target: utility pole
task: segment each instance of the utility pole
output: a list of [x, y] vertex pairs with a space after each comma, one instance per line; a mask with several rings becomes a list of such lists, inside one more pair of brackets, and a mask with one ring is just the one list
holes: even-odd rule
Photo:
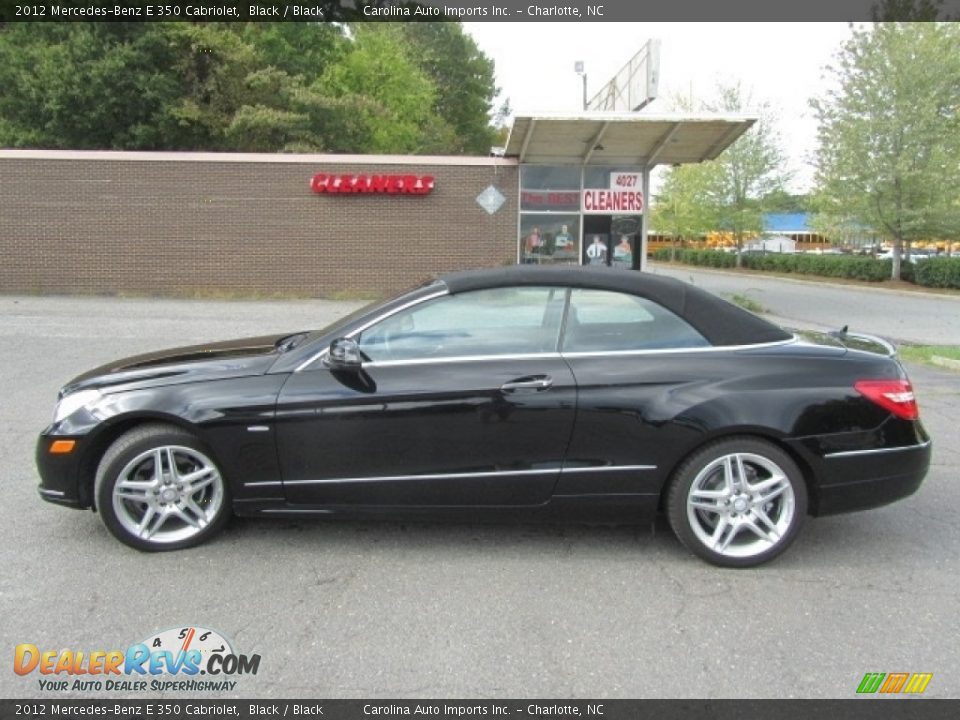
[[581, 76], [582, 80], [582, 107], [583, 111], [586, 111], [588, 106], [587, 101], [587, 76], [585, 70], [585, 66], [583, 61], [575, 61], [575, 72]]

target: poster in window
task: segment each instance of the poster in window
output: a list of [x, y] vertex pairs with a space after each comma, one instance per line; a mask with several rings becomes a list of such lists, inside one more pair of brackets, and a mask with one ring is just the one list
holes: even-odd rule
[[585, 239], [584, 263], [590, 265], [606, 265], [609, 251], [609, 234], [603, 233], [591, 233]]
[[540, 264], [577, 263], [579, 256], [579, 215], [553, 214], [526, 214], [521, 215], [520, 248], [520, 262], [526, 264]]

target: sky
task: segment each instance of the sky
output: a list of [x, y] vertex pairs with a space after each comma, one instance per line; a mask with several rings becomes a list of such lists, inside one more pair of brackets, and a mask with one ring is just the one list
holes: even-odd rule
[[515, 114], [580, 111], [582, 103], [582, 78], [574, 72], [574, 63], [581, 59], [585, 64], [590, 98], [651, 38], [661, 40], [659, 96], [645, 111], [653, 114], [673, 112], [672, 98], [692, 95], [695, 101], [712, 99], [717, 85], [739, 82], [755, 102], [768, 101], [775, 115], [792, 177], [788, 188], [801, 193], [811, 188], [813, 172], [810, 163], [816, 150], [816, 122], [808, 100], [823, 93], [832, 84], [824, 71], [851, 33], [848, 23], [503, 23], [463, 23], [482, 51], [495, 62], [497, 83], [503, 98], [508, 98]]

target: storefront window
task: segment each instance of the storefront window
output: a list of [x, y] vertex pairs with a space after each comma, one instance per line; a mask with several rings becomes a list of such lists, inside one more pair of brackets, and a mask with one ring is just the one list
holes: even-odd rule
[[580, 167], [554, 167], [526, 166], [521, 168], [521, 211], [538, 211], [542, 212], [559, 211], [578, 212], [580, 208]]
[[525, 264], [578, 263], [580, 254], [579, 248], [580, 244], [579, 214], [533, 213], [522, 213], [520, 227], [520, 261]]
[[642, 217], [646, 204], [643, 192], [643, 168], [627, 166], [572, 167], [521, 166], [520, 227], [518, 257], [520, 263], [566, 263], [590, 265], [611, 265], [628, 268], [639, 267], [640, 237]]
[[546, 189], [571, 190], [578, 191], [580, 187], [581, 168], [577, 166], [536, 166], [526, 165], [521, 168], [521, 187], [540, 190]]

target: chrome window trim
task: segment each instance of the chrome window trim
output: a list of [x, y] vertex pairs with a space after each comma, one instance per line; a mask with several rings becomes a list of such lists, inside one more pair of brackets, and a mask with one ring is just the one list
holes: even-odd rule
[[[350, 338], [354, 337], [376, 323], [386, 319], [401, 311], [436, 298], [449, 295], [449, 290], [445, 288], [420, 298], [415, 299], [382, 314], [373, 319], [349, 333], [345, 337]], [[295, 368], [293, 372], [299, 372], [326, 354], [329, 348], [325, 347]]]
[[353, 482], [397, 482], [415, 480], [438, 480], [495, 477], [503, 475], [534, 475], [553, 474], [559, 472], [560, 468], [552, 468], [550, 469], [539, 469], [508, 471], [498, 471], [467, 473], [452, 473], [382, 476], [364, 476], [349, 478], [333, 478], [285, 481], [286, 485], [338, 484]]
[[268, 508], [260, 511], [260, 513], [265, 514], [277, 513], [280, 514], [296, 513], [301, 514], [332, 514], [334, 511], [330, 509], [312, 509], [280, 508]]
[[538, 469], [491, 471], [410, 475], [378, 476], [365, 476], [346, 478], [332, 478], [284, 481], [284, 485], [305, 485], [338, 484], [357, 482], [395, 482], [425, 480], [449, 480], [479, 478], [493, 478], [502, 476], [559, 474], [583, 472], [595, 472], [649, 470], [657, 469], [656, 465], [622, 465], [618, 466], [594, 466], [567, 468], [562, 467]]
[[520, 360], [544, 358], [556, 359], [571, 358], [640, 356], [684, 353], [731, 352], [750, 349], [781, 346], [794, 343], [798, 340], [794, 336], [786, 340], [748, 345], [699, 347], [693, 348], [663, 348], [636, 350], [557, 352], [499, 355], [470, 355], [433, 358], [365, 362], [362, 367], [367, 368], [438, 364], [460, 362], [474, 362], [504, 360]]
[[657, 469], [657, 465], [619, 465], [615, 466], [589, 466], [567, 467], [561, 468], [561, 473], [592, 472], [617, 471], [653, 470]]
[[888, 448], [883, 448], [835, 452], [826, 454], [822, 457], [826, 459], [861, 456], [865, 455], [880, 454], [923, 449], [931, 446], [932, 440], [929, 440], [923, 443], [913, 445]]
[[488, 361], [542, 359], [546, 358], [555, 359], [561, 359], [561, 354], [556, 352], [541, 353], [490, 355], [468, 355], [439, 358], [429, 358], [363, 362], [363, 368], [377, 368], [412, 365], [442, 364], [464, 362], [483, 362]]
[[560, 352], [564, 358], [575, 358], [605, 356], [617, 357], [622, 356], [645, 355], [654, 355], [686, 353], [734, 352], [743, 350], [781, 346], [796, 343], [798, 338], [794, 335], [787, 339], [763, 343], [740, 345], [693, 347], [681, 347], [628, 350], [588, 351]]

